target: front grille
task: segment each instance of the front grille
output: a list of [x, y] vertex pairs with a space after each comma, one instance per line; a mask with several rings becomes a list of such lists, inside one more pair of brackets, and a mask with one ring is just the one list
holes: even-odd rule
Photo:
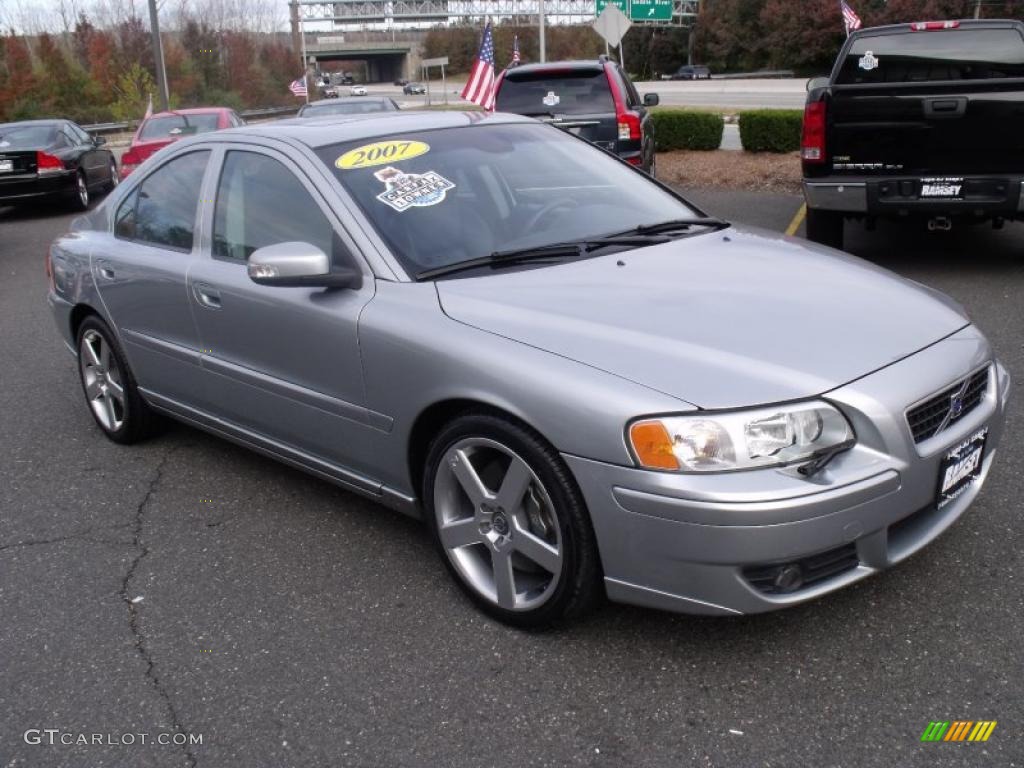
[[[955, 423], [972, 411], [980, 404], [988, 385], [989, 372], [988, 367], [952, 385], [923, 403], [908, 411], [907, 418], [915, 443], [919, 443], [934, 436], [947, 427]], [[960, 405], [959, 413], [951, 413], [954, 403], [958, 398]]]
[[[786, 594], [798, 591], [858, 567], [859, 561], [855, 544], [852, 543], [835, 549], [788, 563], [748, 567], [743, 570], [744, 578], [757, 590], [766, 594]], [[798, 566], [801, 578], [797, 586], [789, 588], [781, 588], [776, 585], [777, 578], [783, 570], [792, 566]]]

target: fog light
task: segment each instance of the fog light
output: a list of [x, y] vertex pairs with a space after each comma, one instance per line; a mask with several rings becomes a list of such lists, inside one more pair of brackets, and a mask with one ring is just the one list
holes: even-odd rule
[[803, 584], [803, 576], [801, 567], [797, 564], [789, 564], [780, 568], [773, 582], [776, 589], [781, 592], [791, 592], [800, 588]]

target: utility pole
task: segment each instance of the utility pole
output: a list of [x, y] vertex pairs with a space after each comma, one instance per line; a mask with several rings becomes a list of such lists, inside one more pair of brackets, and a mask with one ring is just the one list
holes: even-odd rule
[[541, 63], [546, 62], [545, 29], [545, 11], [544, 0], [538, 0], [539, 30], [539, 58]]
[[156, 69], [158, 90], [162, 111], [169, 111], [169, 92], [165, 67], [160, 33], [156, 0], [149, 0], [149, 9], [154, 60]]
[[981, 10], [982, 0], [976, 0], [975, 7], [974, 18], [979, 19], [981, 14]]

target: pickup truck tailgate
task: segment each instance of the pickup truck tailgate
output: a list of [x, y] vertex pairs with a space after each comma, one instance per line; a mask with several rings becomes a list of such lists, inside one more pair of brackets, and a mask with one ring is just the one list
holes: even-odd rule
[[1024, 171], [1024, 40], [1016, 26], [950, 28], [882, 34], [857, 39], [837, 67], [828, 108], [828, 150], [834, 174], [848, 172], [860, 175], [922, 174], [933, 175], [997, 174]]

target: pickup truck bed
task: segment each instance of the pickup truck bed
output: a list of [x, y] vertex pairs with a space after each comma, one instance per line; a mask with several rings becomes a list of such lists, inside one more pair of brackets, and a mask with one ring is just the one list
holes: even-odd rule
[[954, 220], [997, 223], [1024, 216], [1024, 24], [1014, 21], [955, 21], [897, 25], [861, 30], [850, 36], [840, 53], [830, 78], [812, 82], [806, 107], [802, 153], [809, 239], [841, 248], [844, 218], [914, 218], [926, 220], [931, 228], [949, 228]]

